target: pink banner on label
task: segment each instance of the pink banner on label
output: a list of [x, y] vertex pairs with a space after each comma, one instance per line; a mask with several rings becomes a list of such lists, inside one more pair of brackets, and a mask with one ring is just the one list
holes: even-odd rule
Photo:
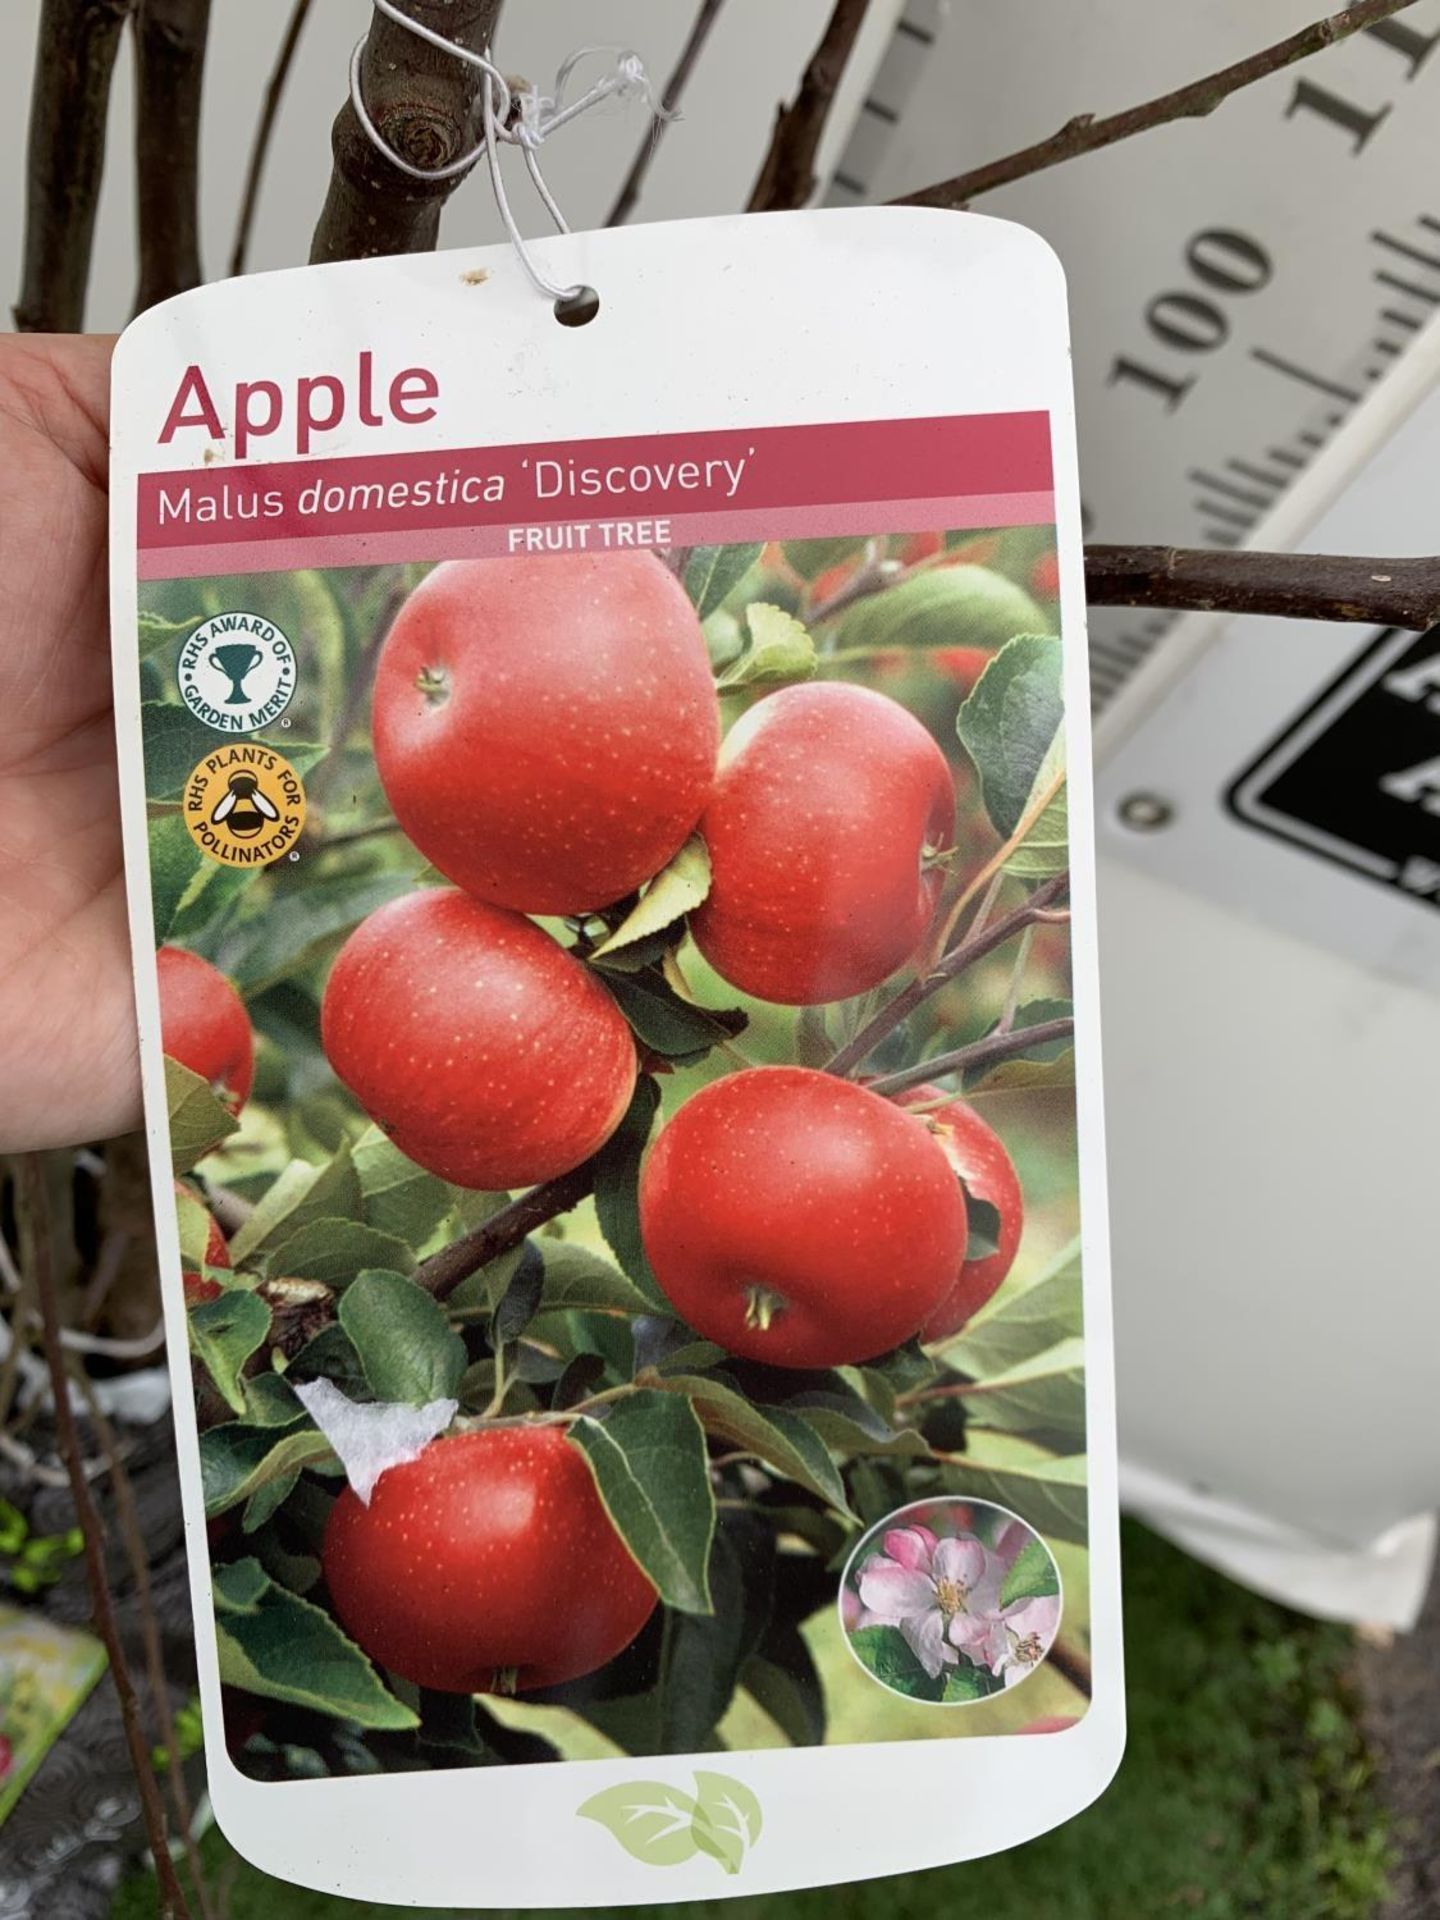
[[141, 476], [137, 486], [141, 578], [452, 557], [581, 545], [650, 545], [1037, 522], [1051, 517], [1051, 459], [1048, 415], [1030, 412], [623, 438], [282, 463]]

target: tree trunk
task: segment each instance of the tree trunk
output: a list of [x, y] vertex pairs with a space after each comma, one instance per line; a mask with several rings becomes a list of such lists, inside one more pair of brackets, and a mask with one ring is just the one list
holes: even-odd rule
[[[367, 112], [384, 141], [413, 165], [431, 170], [451, 163], [480, 140], [482, 128], [480, 75], [473, 67], [435, 47], [378, 12], [372, 18], [361, 59], [361, 89]], [[372, 143], [347, 97], [332, 130], [333, 172], [311, 250], [312, 263], [434, 249], [443, 204], [464, 174], [443, 180], [416, 180], [399, 169]], [[409, 0], [413, 19], [474, 52], [485, 51], [493, 35], [502, 0]]]

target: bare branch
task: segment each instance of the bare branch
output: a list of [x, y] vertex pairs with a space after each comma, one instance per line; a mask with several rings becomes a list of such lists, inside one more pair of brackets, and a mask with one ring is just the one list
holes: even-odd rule
[[661, 98], [660, 111], [653, 114], [649, 125], [606, 221], [606, 226], [617, 226], [625, 223], [639, 200], [643, 186], [669, 121], [676, 115], [690, 77], [725, 0], [702, 0], [675, 67], [666, 82]]
[[27, 189], [22, 284], [13, 319], [19, 330], [73, 332], [82, 329], [95, 221], [102, 172], [111, 75], [120, 37], [133, 0], [44, 0], [38, 31], [26, 164]]
[[137, 1781], [147, 1837], [154, 1856], [164, 1920], [190, 1920], [190, 1911], [169, 1851], [164, 1805], [148, 1746], [139, 1701], [119, 1629], [105, 1565], [105, 1530], [85, 1469], [66, 1365], [52, 1258], [50, 1210], [42, 1155], [25, 1155], [17, 1161], [17, 1205], [24, 1236], [24, 1262], [33, 1277], [41, 1311], [45, 1353], [53, 1395], [56, 1426], [83, 1541], [95, 1627], [105, 1647], [119, 1704], [129, 1757]]
[[1086, 587], [1089, 604], [1242, 613], [1390, 626], [1421, 631], [1440, 623], [1440, 557], [1390, 559], [1328, 555], [1101, 545], [1086, 548]]
[[139, 278], [134, 311], [138, 313], [202, 282], [198, 228], [198, 179], [202, 81], [210, 14], [210, 0], [139, 0], [134, 19], [136, 42], [136, 148]]
[[[411, 164], [431, 171], [452, 163], [477, 143], [482, 129], [477, 71], [378, 12], [372, 17], [361, 58], [360, 77], [365, 106], [382, 140]], [[437, 244], [441, 208], [464, 174], [441, 180], [416, 180], [399, 169], [370, 140], [347, 96], [332, 129], [333, 173], [311, 248], [312, 263], [430, 250]], [[485, 51], [493, 36], [502, 0], [407, 0], [410, 17], [473, 52]]]
[[939, 989], [1032, 925], [1043, 921], [1049, 909], [1068, 887], [1068, 872], [1049, 878], [1010, 914], [971, 933], [930, 968], [920, 974], [883, 1006], [852, 1040], [826, 1063], [825, 1071], [840, 1076], [850, 1075], [888, 1034]]
[[232, 276], [243, 274], [260, 190], [279, 107], [303, 30], [311, 10], [312, 0], [294, 0], [292, 11], [267, 83], [249, 157], [229, 269]]
[[837, 0], [824, 32], [809, 62], [794, 100], [778, 110], [770, 144], [748, 201], [747, 212], [801, 208], [808, 203], [816, 187], [815, 161], [832, 106], [867, 12], [869, 0]]
[[415, 1269], [415, 1280], [438, 1300], [446, 1300], [464, 1279], [503, 1254], [519, 1246], [529, 1233], [580, 1203], [593, 1189], [596, 1163], [592, 1160], [561, 1176], [537, 1186], [456, 1241], [425, 1260]]
[[1075, 117], [1051, 136], [1019, 151], [903, 197], [892, 204], [962, 209], [977, 197], [1067, 161], [1104, 148], [1178, 119], [1206, 117], [1234, 93], [1380, 22], [1414, 4], [1414, 0], [1363, 0], [1312, 24], [1280, 42], [1194, 82], [1139, 105], [1100, 119], [1088, 113]]
[[980, 1067], [987, 1067], [1036, 1047], [1073, 1036], [1074, 1019], [1067, 1016], [1025, 1027], [997, 1032], [950, 1052], [933, 1056], [912, 1066], [869, 1082], [872, 1091], [890, 1096], [936, 1079]]

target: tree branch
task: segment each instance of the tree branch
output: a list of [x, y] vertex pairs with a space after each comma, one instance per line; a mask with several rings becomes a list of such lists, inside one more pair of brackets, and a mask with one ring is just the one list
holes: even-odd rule
[[133, 0], [44, 0], [38, 32], [26, 162], [26, 206], [22, 284], [13, 319], [18, 330], [75, 332], [82, 329], [102, 168], [111, 77], [120, 35]]
[[1440, 622], [1440, 557], [1390, 559], [1347, 556], [1107, 545], [1086, 548], [1086, 591], [1089, 604], [1257, 614], [1304, 619], [1359, 622], [1423, 631]]
[[894, 996], [826, 1065], [825, 1071], [840, 1076], [848, 1075], [861, 1064], [882, 1038], [948, 982], [1024, 931], [1026, 927], [1042, 920], [1053, 903], [1068, 886], [1068, 872], [1054, 876], [1039, 887], [1015, 911], [972, 934]]
[[580, 1203], [593, 1189], [596, 1163], [592, 1159], [564, 1175], [535, 1187], [459, 1239], [422, 1262], [415, 1270], [414, 1279], [438, 1300], [444, 1301], [465, 1279], [495, 1259], [519, 1246], [531, 1232]]
[[1235, 92], [1380, 22], [1414, 4], [1414, 0], [1361, 0], [1250, 56], [1176, 90], [1104, 118], [1080, 114], [1045, 140], [903, 197], [892, 204], [961, 209], [981, 195], [1181, 118], [1205, 118]]
[[312, 0], [294, 0], [292, 11], [267, 83], [249, 157], [229, 269], [232, 277], [243, 274], [260, 190], [279, 107], [303, 30], [311, 10]]
[[605, 223], [607, 227], [625, 224], [638, 201], [645, 181], [669, 121], [675, 117], [691, 75], [725, 0], [702, 0], [675, 66], [664, 87], [659, 111], [654, 114]]
[[[385, 144], [416, 166], [431, 170], [450, 164], [479, 141], [481, 129], [479, 77], [474, 69], [378, 12], [371, 19], [360, 62], [361, 89], [369, 115]], [[401, 171], [370, 140], [348, 96], [332, 126], [334, 164], [330, 185], [312, 243], [312, 263], [430, 250], [437, 245], [441, 208], [464, 174], [441, 180], [415, 180]], [[472, 52], [485, 51], [493, 36], [502, 0], [407, 0], [410, 16]]]
[[1072, 1036], [1074, 1029], [1074, 1019], [1067, 1016], [1004, 1032], [996, 1032], [966, 1046], [947, 1053], [933, 1056], [915, 1065], [871, 1081], [869, 1089], [882, 1095], [891, 1096], [935, 1079], [982, 1066], [988, 1067], [1029, 1049]]
[[136, 313], [202, 282], [198, 232], [198, 180], [202, 82], [210, 15], [210, 0], [139, 0], [134, 19], [136, 42], [136, 167], [140, 274], [135, 303]]
[[190, 1920], [190, 1911], [170, 1854], [164, 1807], [149, 1751], [140, 1706], [118, 1625], [106, 1571], [104, 1525], [85, 1471], [65, 1360], [53, 1266], [49, 1204], [42, 1156], [26, 1154], [17, 1162], [17, 1202], [25, 1243], [25, 1266], [33, 1276], [41, 1311], [44, 1348], [53, 1396], [56, 1427], [83, 1542], [94, 1623], [107, 1652], [110, 1674], [117, 1694], [130, 1761], [137, 1780], [147, 1837], [155, 1860], [164, 1920]]
[[778, 109], [770, 143], [747, 205], [747, 212], [801, 208], [808, 203], [816, 187], [815, 162], [821, 140], [838, 90], [868, 9], [869, 0], [837, 0], [825, 30], [807, 66], [794, 100]]

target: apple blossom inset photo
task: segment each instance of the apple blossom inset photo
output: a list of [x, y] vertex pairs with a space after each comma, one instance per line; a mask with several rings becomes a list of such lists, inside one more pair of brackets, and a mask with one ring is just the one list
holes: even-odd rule
[[1044, 1661], [1057, 1635], [1062, 1611], [1061, 1576], [1048, 1546], [1022, 1518], [988, 1502], [944, 1497], [913, 1503], [892, 1513], [864, 1534], [845, 1569], [838, 1603], [847, 1644], [865, 1673], [892, 1692], [912, 1700], [941, 1705], [974, 1705], [1023, 1682]]

